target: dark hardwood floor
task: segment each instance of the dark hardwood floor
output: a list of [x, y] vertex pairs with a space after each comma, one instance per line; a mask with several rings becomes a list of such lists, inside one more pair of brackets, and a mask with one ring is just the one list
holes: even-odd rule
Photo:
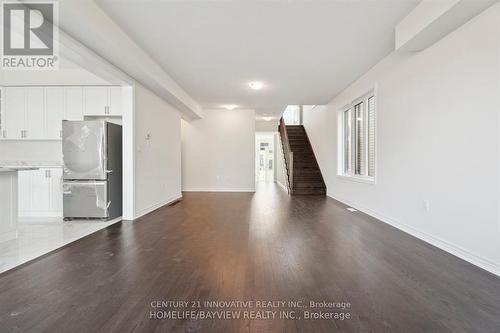
[[[97, 232], [38, 260], [0, 275], [0, 332], [9, 332], [314, 332], [500, 332], [500, 278], [495, 276], [361, 213], [351, 213], [341, 204], [329, 198], [305, 196], [289, 197], [275, 185], [262, 185], [256, 193], [185, 193], [183, 202], [156, 211], [133, 223], [123, 222]], [[150, 319], [151, 313], [173, 313], [171, 308], [152, 308], [151, 301], [182, 301], [227, 300], [304, 301], [350, 302], [350, 319], [341, 320], [327, 319], [243, 319], [236, 320]], [[297, 316], [304, 316], [304, 311], [320, 311], [312, 308], [295, 308]], [[277, 310], [288, 314], [294, 311], [286, 306]], [[323, 313], [341, 312], [326, 308]]]

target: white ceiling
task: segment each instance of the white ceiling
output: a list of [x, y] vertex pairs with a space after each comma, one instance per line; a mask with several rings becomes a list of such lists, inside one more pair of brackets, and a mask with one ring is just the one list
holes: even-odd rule
[[[255, 108], [260, 115], [272, 113], [279, 116], [288, 104], [325, 104], [343, 89], [394, 49], [394, 28], [421, 0], [323, 0], [297, 1], [221, 0], [217, 1], [155, 0], [146, 1], [132, 0], [95, 0], [98, 4], [126, 33], [161, 65], [167, 73], [204, 108], [213, 108], [225, 104], [236, 104], [244, 108]], [[265, 81], [266, 88], [258, 92], [252, 91], [246, 83], [253, 80]]]

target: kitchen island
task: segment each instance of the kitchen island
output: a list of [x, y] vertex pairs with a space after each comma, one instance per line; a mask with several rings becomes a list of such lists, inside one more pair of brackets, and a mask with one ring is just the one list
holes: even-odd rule
[[16, 239], [18, 235], [18, 171], [13, 169], [4, 168], [0, 168], [0, 242]]
[[18, 236], [18, 172], [30, 170], [36, 170], [39, 168], [33, 167], [22, 166], [4, 167], [0, 166], [0, 242], [16, 239]]

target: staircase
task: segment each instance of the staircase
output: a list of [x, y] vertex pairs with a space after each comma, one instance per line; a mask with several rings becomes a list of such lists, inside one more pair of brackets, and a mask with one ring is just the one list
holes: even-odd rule
[[280, 121], [280, 132], [288, 178], [289, 193], [293, 195], [326, 195], [326, 187], [320, 170], [306, 132], [302, 125], [285, 125], [282, 118]]

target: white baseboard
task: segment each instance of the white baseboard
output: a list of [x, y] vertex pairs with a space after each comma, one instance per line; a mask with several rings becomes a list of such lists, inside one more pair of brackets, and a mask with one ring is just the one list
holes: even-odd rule
[[157, 203], [146, 208], [140, 210], [136, 212], [134, 219], [137, 219], [157, 209], [166, 205], [168, 205], [182, 198], [182, 194], [178, 194], [180, 195], [177, 195]]
[[348, 200], [344, 200], [329, 193], [327, 195], [333, 199], [352, 207], [375, 218], [400, 230], [413, 236], [434, 246], [455, 256], [483, 269], [500, 277], [500, 264], [464, 249], [461, 247], [416, 229], [412, 227], [365, 207], [363, 207]]
[[184, 192], [255, 192], [255, 188], [188, 188], [181, 190]]
[[288, 193], [288, 189], [286, 185], [282, 184], [281, 182], [277, 180], [276, 183], [281, 187]]

